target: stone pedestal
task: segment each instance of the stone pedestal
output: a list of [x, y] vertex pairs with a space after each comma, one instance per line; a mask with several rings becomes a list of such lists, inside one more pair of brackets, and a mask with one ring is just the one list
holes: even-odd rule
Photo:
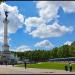
[[3, 47], [2, 55], [3, 59], [3, 61], [9, 61], [11, 58], [11, 52], [9, 51], [9, 47], [10, 46], [6, 45], [1, 46]]

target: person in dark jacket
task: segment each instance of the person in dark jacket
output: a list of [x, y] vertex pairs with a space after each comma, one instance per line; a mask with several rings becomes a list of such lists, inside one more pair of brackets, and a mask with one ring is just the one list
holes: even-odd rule
[[68, 65], [66, 63], [65, 68], [65, 70], [68, 71]]
[[12, 66], [14, 67], [14, 62], [12, 62]]
[[69, 65], [70, 72], [72, 72], [72, 64], [70, 62]]
[[5, 63], [6, 67], [8, 64], [8, 62], [6, 60]]
[[28, 63], [24, 62], [25, 70], [27, 68], [27, 64]]
[[14, 68], [15, 63], [14, 62], [14, 58], [12, 61], [12, 65]]

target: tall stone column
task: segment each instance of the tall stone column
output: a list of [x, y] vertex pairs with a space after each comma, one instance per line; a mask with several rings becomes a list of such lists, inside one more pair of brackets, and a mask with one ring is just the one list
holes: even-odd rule
[[9, 22], [7, 18], [8, 17], [8, 13], [9, 12], [5, 11], [5, 18], [3, 22], [4, 24], [4, 38], [3, 51], [3, 57], [6, 57], [3, 59], [8, 59], [10, 56], [10, 54], [8, 42], [8, 22]]

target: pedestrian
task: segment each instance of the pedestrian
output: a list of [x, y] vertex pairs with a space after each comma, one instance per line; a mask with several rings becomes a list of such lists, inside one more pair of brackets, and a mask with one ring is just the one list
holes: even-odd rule
[[15, 64], [13, 59], [12, 64], [13, 68]]
[[69, 65], [65, 64], [65, 70], [68, 71], [68, 66]]
[[1, 65], [3, 65], [3, 61], [2, 60]]
[[6, 67], [8, 63], [7, 62], [6, 60], [5, 63]]
[[25, 70], [27, 68], [27, 64], [26, 61], [24, 62]]
[[8, 61], [6, 61], [6, 67], [8, 65]]
[[72, 71], [72, 65], [73, 64], [69, 63], [69, 69], [71, 73]]
[[14, 61], [12, 64], [13, 68], [14, 66]]
[[0, 64], [1, 66], [1, 62], [0, 60]]
[[2, 60], [1, 62], [1, 66], [3, 64]]

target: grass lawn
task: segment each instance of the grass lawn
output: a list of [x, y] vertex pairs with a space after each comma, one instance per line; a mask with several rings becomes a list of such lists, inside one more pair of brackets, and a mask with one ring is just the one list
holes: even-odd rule
[[[35, 64], [27, 64], [27, 67], [30, 68], [36, 68], [49, 69], [53, 69], [64, 70], [65, 63], [57, 62], [41, 62], [43, 63]], [[24, 67], [24, 64], [18, 64], [20, 65], [15, 65], [19, 67]], [[73, 70], [75, 70], [75, 64], [72, 64]]]

